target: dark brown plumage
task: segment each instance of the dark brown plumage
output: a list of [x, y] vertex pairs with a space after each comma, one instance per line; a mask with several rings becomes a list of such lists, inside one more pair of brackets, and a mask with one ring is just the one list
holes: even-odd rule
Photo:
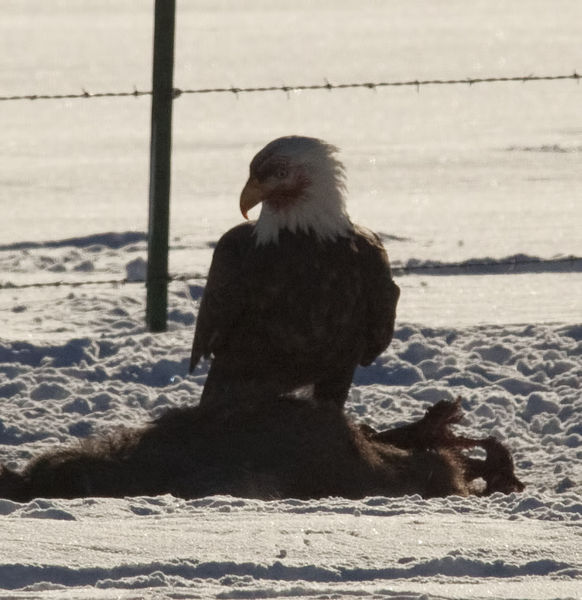
[[318, 140], [292, 137], [274, 140], [252, 160], [250, 177], [241, 197], [241, 210], [245, 216], [248, 209], [262, 201], [263, 207], [258, 221], [241, 224], [227, 232], [219, 241], [215, 250], [197, 320], [190, 365], [192, 370], [202, 357], [213, 357], [202, 400], [250, 397], [258, 393], [276, 396], [312, 384], [316, 400], [332, 400], [343, 406], [356, 367], [369, 365], [389, 344], [392, 338], [399, 289], [392, 279], [387, 255], [377, 235], [350, 222], [343, 200], [343, 166], [333, 157], [336, 149]]

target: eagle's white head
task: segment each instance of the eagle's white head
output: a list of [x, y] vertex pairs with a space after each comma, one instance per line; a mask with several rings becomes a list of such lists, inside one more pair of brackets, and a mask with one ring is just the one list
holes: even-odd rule
[[289, 136], [276, 139], [263, 148], [253, 159], [250, 165], [250, 177], [241, 194], [240, 209], [245, 218], [252, 207], [262, 202], [261, 210], [255, 230], [258, 245], [278, 241], [280, 230], [312, 232], [321, 240], [332, 240], [345, 235], [353, 228], [345, 207], [345, 178], [343, 165], [336, 157], [337, 148], [319, 139], [297, 136]]

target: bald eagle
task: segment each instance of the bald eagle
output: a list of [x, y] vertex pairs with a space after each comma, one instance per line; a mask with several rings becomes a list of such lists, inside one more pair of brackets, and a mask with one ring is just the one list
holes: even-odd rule
[[203, 356], [212, 360], [200, 405], [211, 401], [286, 394], [306, 386], [313, 386], [312, 393], [315, 400], [336, 402], [341, 408], [347, 398], [354, 371], [358, 365], [367, 366], [388, 347], [393, 335], [399, 289], [392, 279], [388, 257], [378, 236], [352, 223], [346, 211], [344, 166], [336, 157], [337, 148], [321, 140], [307, 137], [291, 136], [273, 140], [255, 156], [250, 165], [250, 176], [240, 196], [240, 210], [246, 219], [251, 207], [262, 204], [257, 222], [245, 222], [231, 229], [220, 238], [215, 249], [197, 319], [190, 364], [191, 373]]

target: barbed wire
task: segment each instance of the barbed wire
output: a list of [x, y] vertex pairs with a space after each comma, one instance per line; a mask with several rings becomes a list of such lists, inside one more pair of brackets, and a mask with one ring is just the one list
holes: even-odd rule
[[429, 275], [434, 273], [438, 275], [457, 274], [464, 271], [471, 271], [468, 275], [484, 275], [534, 273], [563, 273], [582, 272], [582, 257], [567, 256], [562, 258], [544, 259], [533, 257], [509, 257], [504, 260], [487, 259], [479, 260], [470, 260], [454, 263], [444, 263], [432, 261], [420, 262], [414, 259], [406, 265], [396, 265], [392, 268], [393, 274], [405, 275], [420, 272]]
[[[428, 261], [418, 264], [413, 263], [405, 265], [396, 264], [392, 266], [392, 273], [397, 276], [419, 273], [444, 275], [451, 274], [458, 274], [469, 270], [468, 275], [483, 275], [533, 273], [563, 273], [582, 272], [582, 257], [570, 256], [561, 258], [549, 259], [527, 258], [522, 260], [518, 259], [498, 260], [472, 260], [454, 263], [443, 263]], [[13, 291], [32, 288], [69, 287], [97, 286], [101, 285], [118, 286], [147, 283], [146, 278], [135, 278], [82, 280], [78, 281], [67, 281], [63, 280], [48, 282], [37, 282], [22, 284], [15, 284], [10, 282], [0, 283], [0, 290]], [[185, 282], [197, 280], [207, 280], [207, 275], [199, 273], [184, 273], [171, 275], [165, 280], [169, 283], [176, 282]], [[152, 281], [160, 281], [159, 278]]]
[[[470, 85], [496, 83], [519, 82], [523, 83], [545, 81], [574, 80], [579, 82], [582, 77], [575, 70], [572, 74], [564, 75], [530, 75], [498, 77], [488, 77], [453, 79], [436, 79], [370, 82], [330, 83], [327, 79], [321, 84], [307, 84], [268, 86], [240, 87], [239, 86], [185, 89], [173, 88], [173, 95], [174, 99], [183, 95], [232, 93], [237, 96], [246, 93], [282, 92], [289, 96], [291, 92], [329, 90], [356, 89], [360, 88], [374, 90], [389, 87], [416, 87], [418, 91], [423, 86], [446, 85]], [[139, 97], [153, 95], [151, 90], [141, 91], [134, 87], [133, 91], [90, 92], [85, 89], [78, 93], [42, 94], [31, 94], [0, 96], [0, 101], [21, 101], [83, 99]]]
[[[48, 282], [36, 282], [21, 284], [15, 284], [11, 282], [0, 283], [0, 291], [20, 290], [34, 288], [55, 288], [62, 287], [73, 288], [77, 287], [106, 285], [113, 286], [120, 286], [134, 284], [147, 284], [146, 278], [133, 278], [105, 279], [72, 281], [60, 280]], [[199, 279], [207, 279], [206, 275], [193, 273], [187, 274], [170, 275], [166, 280], [168, 282], [184, 282]], [[163, 281], [163, 278], [154, 278], [151, 282], [156, 282]]]

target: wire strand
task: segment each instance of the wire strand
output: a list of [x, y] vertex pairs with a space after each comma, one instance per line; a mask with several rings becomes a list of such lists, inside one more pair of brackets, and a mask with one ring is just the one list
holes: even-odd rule
[[[372, 90], [390, 87], [414, 87], [418, 90], [424, 86], [447, 85], [469, 85], [516, 82], [526, 83], [530, 82], [572, 80], [579, 82], [582, 77], [575, 70], [572, 74], [562, 75], [529, 75], [498, 77], [489, 77], [454, 79], [437, 79], [367, 82], [331, 83], [327, 79], [321, 84], [307, 84], [245, 87], [235, 86], [225, 87], [182, 89], [174, 87], [173, 96], [174, 100], [183, 95], [217, 94], [230, 93], [236, 95], [248, 93], [283, 92], [289, 97], [291, 92], [328, 90], [329, 91], [361, 88]], [[0, 101], [22, 101], [83, 99], [139, 97], [152, 95], [152, 90], [140, 91], [134, 87], [133, 91], [91, 92], [83, 89], [78, 93], [4, 95], [0, 97]]]
[[[538, 272], [563, 273], [582, 272], [582, 257], [570, 256], [554, 259], [538, 259], [534, 258], [522, 260], [516, 259], [497, 261], [492, 259], [479, 261], [473, 260], [454, 263], [444, 263], [429, 261], [416, 264], [412, 262], [406, 265], [394, 264], [392, 268], [393, 275], [405, 275], [418, 273], [443, 275], [450, 274], [456, 274], [466, 271], [468, 275], [481, 275], [512, 274], [528, 272]], [[97, 286], [101, 285], [118, 286], [136, 284], [147, 284], [146, 279], [136, 278], [121, 278], [119, 279], [102, 279], [75, 281], [69, 281], [35, 282], [23, 284], [16, 284], [9, 282], [0, 283], [0, 291], [6, 291], [36, 288]], [[175, 282], [186, 282], [196, 280], [205, 280], [208, 276], [198, 273], [183, 273], [168, 276], [166, 280], [170, 283]], [[529, 267], [529, 271], [521, 267]]]

